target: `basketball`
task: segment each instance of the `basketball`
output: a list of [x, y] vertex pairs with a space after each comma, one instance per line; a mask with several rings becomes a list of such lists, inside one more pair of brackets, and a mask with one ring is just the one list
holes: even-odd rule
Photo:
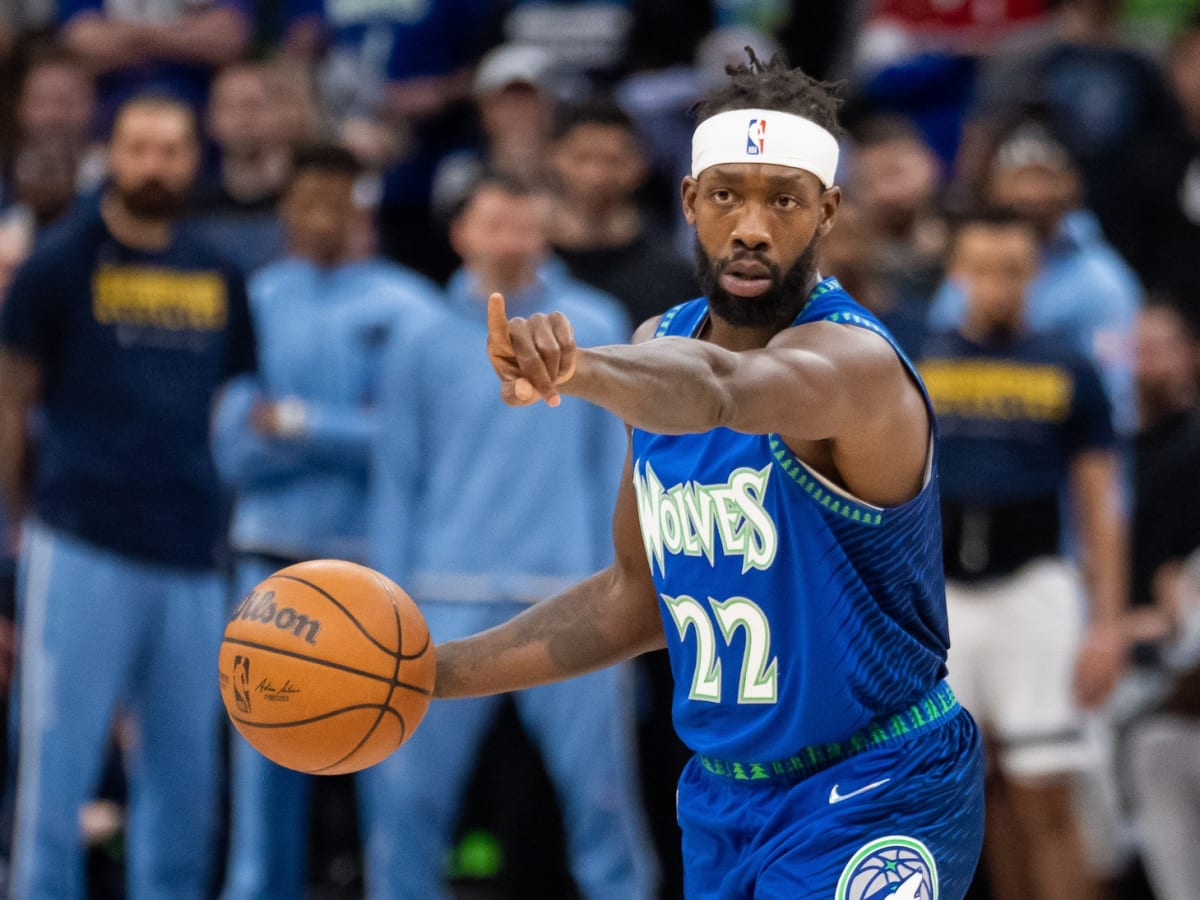
[[423, 717], [433, 692], [436, 661], [428, 629], [416, 604], [399, 586], [371, 568], [339, 560], [316, 560], [285, 567], [258, 584], [235, 608], [225, 631], [219, 657], [219, 688], [228, 714], [239, 733], [264, 756], [285, 767], [308, 773], [333, 775], [361, 770], [383, 760], [410, 737]]

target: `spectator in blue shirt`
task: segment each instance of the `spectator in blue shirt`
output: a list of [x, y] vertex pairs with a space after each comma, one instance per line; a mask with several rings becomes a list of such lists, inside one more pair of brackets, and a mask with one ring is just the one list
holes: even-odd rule
[[[381, 353], [395, 330], [409, 325], [438, 301], [436, 287], [413, 274], [376, 260], [355, 258], [354, 233], [359, 224], [353, 190], [361, 169], [351, 153], [337, 146], [314, 146], [298, 151], [281, 209], [290, 254], [258, 272], [250, 283], [251, 310], [260, 342], [260, 374], [238, 380], [223, 393], [216, 417], [215, 449], [221, 472], [236, 494], [230, 540], [234, 554], [235, 597], [241, 597], [273, 571], [312, 557], [364, 561], [369, 450], [376, 430]], [[302, 898], [305, 884], [310, 777], [277, 766], [235, 735], [232, 756], [232, 828], [225, 900]]]
[[[461, 636], [507, 620], [522, 607], [565, 586], [611, 556], [610, 511], [619, 481], [625, 439], [622, 425], [596, 406], [566, 398], [559, 408], [532, 407], [516, 416], [502, 403], [487, 356], [463, 352], [486, 341], [486, 298], [499, 289], [522, 314], [564, 310], [583, 342], [620, 342], [628, 337], [628, 322], [613, 299], [559, 273], [548, 276], [541, 264], [546, 254], [550, 199], [509, 178], [489, 174], [476, 186], [452, 224], [452, 238], [465, 263], [448, 285], [444, 316], [404, 333], [387, 351], [382, 382], [379, 440], [376, 445], [370, 538], [370, 563], [404, 585], [421, 606], [435, 641]], [[584, 898], [650, 898], [654, 890], [654, 861], [639, 804], [628, 669], [621, 666], [513, 695], [519, 718], [540, 752], [562, 808], [571, 871]], [[503, 699], [499, 696], [433, 706], [403, 749], [361, 775], [368, 798], [365, 829], [368, 886], [372, 896], [429, 900], [447, 896], [443, 863], [477, 753]]]

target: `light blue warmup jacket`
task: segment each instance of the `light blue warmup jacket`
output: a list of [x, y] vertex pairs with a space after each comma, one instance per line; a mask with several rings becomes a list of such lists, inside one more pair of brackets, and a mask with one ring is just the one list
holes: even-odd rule
[[[627, 440], [623, 424], [610, 413], [574, 397], [564, 397], [558, 409], [539, 403], [523, 408], [507, 407], [500, 398], [499, 381], [486, 356], [486, 305], [468, 273], [459, 270], [447, 287], [445, 314], [421, 328], [404, 329], [390, 347], [384, 363], [372, 497], [370, 561], [422, 601], [537, 601], [607, 565], [612, 557], [611, 521]], [[626, 342], [630, 327], [615, 300], [546, 266], [532, 287], [506, 298], [510, 317], [560, 310], [571, 320], [581, 347]]]
[[[233, 382], [223, 394], [215, 414], [214, 453], [219, 472], [236, 493], [230, 537], [233, 550], [297, 558], [329, 557], [362, 560], [365, 554], [366, 506], [370, 453], [377, 425], [376, 411], [380, 362], [394, 334], [430, 315], [440, 304], [437, 286], [415, 273], [382, 260], [365, 260], [326, 270], [294, 256], [264, 267], [249, 281], [250, 304], [259, 344], [260, 374]], [[303, 430], [294, 436], [265, 438], [251, 428], [249, 418], [254, 402], [259, 398], [300, 400], [305, 411]]]

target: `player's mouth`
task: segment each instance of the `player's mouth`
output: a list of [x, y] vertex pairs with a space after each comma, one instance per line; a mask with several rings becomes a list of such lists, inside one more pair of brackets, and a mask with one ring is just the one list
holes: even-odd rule
[[765, 264], [748, 260], [730, 262], [721, 272], [719, 280], [722, 288], [731, 295], [747, 298], [759, 297], [773, 286], [772, 270]]

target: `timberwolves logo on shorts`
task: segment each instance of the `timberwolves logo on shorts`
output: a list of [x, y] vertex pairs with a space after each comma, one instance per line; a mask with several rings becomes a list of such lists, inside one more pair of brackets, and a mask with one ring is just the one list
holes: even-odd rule
[[905, 836], [889, 836], [871, 842], [857, 851], [843, 870], [837, 886], [836, 900], [938, 900], [938, 887], [936, 865], [930, 852], [921, 841]]
[[746, 151], [747, 155], [762, 155], [765, 151], [765, 137], [766, 123], [764, 119], [753, 118], [749, 121], [747, 137], [747, 144]]

